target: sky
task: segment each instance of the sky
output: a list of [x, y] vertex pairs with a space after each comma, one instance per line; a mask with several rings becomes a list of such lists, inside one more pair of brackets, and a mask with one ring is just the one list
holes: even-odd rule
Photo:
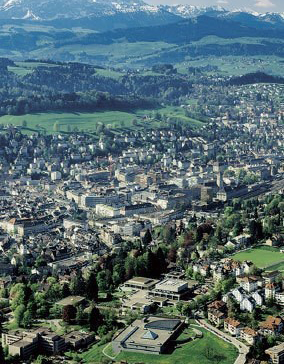
[[268, 12], [284, 12], [284, 0], [150, 0], [147, 2], [154, 4], [187, 4], [201, 6], [206, 6], [219, 5], [225, 8], [230, 10], [237, 9], [243, 9], [256, 11], [261, 13]]

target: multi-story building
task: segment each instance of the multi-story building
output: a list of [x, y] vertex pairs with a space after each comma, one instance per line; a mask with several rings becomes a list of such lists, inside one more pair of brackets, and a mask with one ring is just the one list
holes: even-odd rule
[[168, 299], [175, 301], [178, 301], [185, 297], [185, 296], [189, 294], [190, 290], [188, 286], [188, 282], [183, 280], [175, 279], [169, 279], [167, 278], [156, 284], [154, 289], [149, 292], [149, 296], [169, 298]]
[[284, 362], [284, 343], [280, 343], [282, 344], [277, 345], [266, 350], [265, 351], [266, 354], [269, 355], [270, 358], [269, 362], [272, 364], [283, 364]]
[[228, 317], [224, 321], [224, 330], [231, 334], [233, 336], [239, 337], [240, 335], [240, 331], [242, 327], [241, 323], [239, 321]]
[[253, 345], [254, 345], [259, 338], [259, 337], [258, 333], [254, 330], [248, 327], [247, 327], [240, 329], [240, 338], [246, 341], [248, 344]]
[[65, 341], [62, 337], [55, 334], [47, 329], [41, 328], [36, 330], [23, 332], [17, 331], [10, 331], [7, 333], [2, 333], [2, 342], [3, 346], [8, 346], [8, 350], [10, 355], [19, 355], [21, 358], [26, 359], [36, 352], [41, 352], [52, 355], [64, 352], [65, 348]]

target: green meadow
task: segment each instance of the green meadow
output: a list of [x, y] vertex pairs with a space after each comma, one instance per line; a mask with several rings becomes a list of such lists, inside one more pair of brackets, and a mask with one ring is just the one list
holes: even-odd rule
[[[130, 128], [128, 129], [155, 128], [164, 126], [164, 122], [155, 120], [154, 117], [157, 112], [169, 118], [175, 118], [180, 121], [188, 123], [193, 127], [198, 127], [204, 124], [197, 120], [185, 116], [184, 109], [177, 107], [164, 107], [153, 110], [138, 110], [125, 112], [121, 111], [109, 111], [87, 112], [54, 112], [38, 113], [22, 115], [7, 115], [0, 117], [0, 124], [5, 125], [12, 124], [10, 125], [21, 126], [26, 125], [23, 129], [29, 133], [35, 131], [44, 130], [48, 133], [61, 132], [68, 132], [73, 131], [75, 127], [80, 131], [91, 132], [95, 132], [98, 123], [104, 124], [111, 129], [121, 129]], [[151, 116], [151, 118], [144, 119], [145, 115]]]
[[[250, 249], [233, 255], [232, 258], [236, 260], [242, 261], [247, 260], [252, 261], [257, 267], [261, 268], [265, 268], [274, 264], [275, 262], [275, 265], [279, 263], [284, 264], [284, 254], [280, 253], [279, 249], [268, 247], [262, 246], [264, 247], [259, 247]], [[283, 263], [280, 262], [283, 261]]]

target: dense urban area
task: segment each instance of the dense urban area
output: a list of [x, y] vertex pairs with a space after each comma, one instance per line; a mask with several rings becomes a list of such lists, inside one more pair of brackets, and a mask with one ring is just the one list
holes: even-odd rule
[[[142, 84], [150, 88], [144, 95], [156, 96], [155, 105], [148, 100], [123, 99], [116, 104], [110, 122], [96, 121], [87, 128], [80, 128], [80, 124], [64, 125], [50, 114], [48, 128], [41, 122], [30, 122], [28, 112], [45, 109], [48, 97], [52, 96], [48, 109], [57, 110], [65, 103], [70, 109], [80, 105], [80, 112], [95, 103], [103, 119], [105, 109], [116, 102], [106, 92], [119, 83], [105, 78], [91, 79], [90, 71], [94, 67], [50, 62], [27, 74], [20, 82], [12, 71], [20, 65], [2, 59], [7, 88], [1, 88], [1, 97], [7, 99], [0, 108], [2, 114], [17, 115], [14, 123], [4, 116], [0, 126], [0, 251], [0, 303], [2, 342], [0, 363], [159, 363], [224, 363], [282, 363], [284, 355], [284, 118], [283, 80], [258, 73], [237, 77], [227, 77], [211, 73], [212, 68], [190, 68], [182, 74], [170, 65], [128, 72], [123, 82], [131, 95], [140, 84], [136, 92], [144, 97]], [[87, 76], [83, 82], [93, 88], [95, 82], [106, 89], [95, 94], [71, 93], [78, 69]], [[132, 113], [131, 120], [124, 119], [120, 111], [130, 107], [139, 110], [143, 103], [143, 112]], [[32, 86], [41, 78], [41, 88], [32, 97]], [[64, 68], [69, 70], [70, 84], [64, 82]], [[162, 102], [172, 103], [167, 108]]]

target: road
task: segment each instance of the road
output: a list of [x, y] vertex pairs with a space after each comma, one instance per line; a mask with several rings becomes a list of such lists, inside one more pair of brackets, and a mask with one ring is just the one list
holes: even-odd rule
[[205, 320], [201, 319], [197, 320], [196, 318], [196, 321], [199, 325], [212, 333], [216, 335], [225, 341], [230, 343], [234, 345], [238, 350], [239, 351], [239, 355], [234, 364], [245, 364], [246, 362], [246, 356], [249, 350], [249, 348], [244, 344], [235, 338], [221, 331], [215, 327], [206, 322]]

